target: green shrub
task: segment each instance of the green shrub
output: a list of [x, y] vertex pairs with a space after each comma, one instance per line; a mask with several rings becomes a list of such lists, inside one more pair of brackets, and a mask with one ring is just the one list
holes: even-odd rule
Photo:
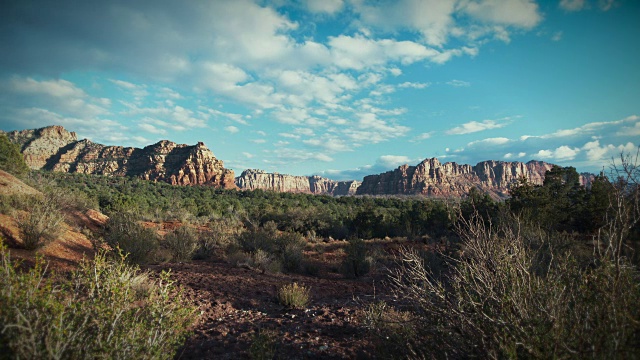
[[20, 149], [18, 145], [12, 143], [8, 138], [6, 134], [0, 133], [0, 169], [20, 177], [28, 173], [29, 169], [24, 160], [23, 155], [20, 153]]
[[270, 360], [274, 358], [276, 350], [277, 340], [277, 333], [272, 330], [268, 330], [262, 329], [253, 336], [251, 344], [249, 350], [249, 355], [251, 359], [256, 360]]
[[198, 247], [198, 235], [195, 229], [194, 229], [188, 225], [184, 225], [166, 234], [162, 243], [163, 246], [171, 252], [174, 261], [187, 261], [192, 259], [194, 253]]
[[419, 353], [412, 349], [420, 348], [421, 340], [416, 330], [419, 325], [419, 318], [410, 312], [406, 311], [398, 311], [383, 301], [380, 301], [366, 306], [363, 313], [364, 317], [364, 325], [374, 337], [374, 343], [376, 351], [380, 358], [391, 359], [420, 358]]
[[69, 277], [56, 277], [62, 279], [57, 282], [45, 274], [46, 266], [41, 258], [36, 259], [35, 267], [26, 272], [16, 271], [18, 265], [11, 262], [5, 247], [0, 247], [0, 303], [2, 307], [0, 314], [0, 348], [6, 358], [27, 359], [125, 359], [172, 359], [177, 349], [183, 342], [187, 334], [185, 330], [195, 321], [194, 308], [183, 300], [181, 294], [170, 279], [168, 273], [161, 273], [159, 280], [149, 280], [147, 273], [140, 273], [139, 268], [126, 264], [122, 259], [108, 260], [104, 253], [98, 253], [93, 261], [86, 261]]
[[304, 258], [303, 254], [303, 250], [306, 245], [306, 240], [301, 234], [293, 232], [283, 232], [279, 233], [273, 222], [267, 222], [264, 227], [242, 233], [238, 238], [238, 244], [245, 252], [254, 253], [261, 251], [265, 252], [281, 263], [284, 270], [288, 272], [297, 272], [301, 270]]
[[56, 203], [50, 197], [46, 196], [43, 198], [37, 198], [33, 204], [27, 209], [27, 213], [18, 215], [15, 219], [18, 226], [25, 249], [32, 250], [39, 248], [56, 239], [62, 231], [64, 222], [64, 217]]
[[367, 274], [370, 270], [371, 265], [370, 260], [368, 257], [368, 253], [367, 246], [364, 240], [360, 239], [351, 239], [345, 249], [346, 256], [342, 263], [341, 270], [344, 275], [349, 278], [356, 278]]
[[309, 289], [296, 283], [292, 283], [294, 284], [285, 285], [279, 289], [278, 294], [278, 299], [280, 303], [288, 308], [295, 309], [302, 309], [306, 307], [309, 301], [310, 293]]
[[107, 223], [104, 238], [106, 243], [113, 249], [118, 248], [127, 255], [127, 261], [136, 264], [145, 264], [152, 260], [152, 258], [158, 246], [157, 232], [154, 229], [146, 228], [139, 224], [135, 215], [129, 212], [124, 211], [122, 212], [113, 212]]

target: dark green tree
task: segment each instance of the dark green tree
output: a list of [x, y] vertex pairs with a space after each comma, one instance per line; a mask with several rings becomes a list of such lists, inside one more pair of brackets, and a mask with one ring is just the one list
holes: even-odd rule
[[22, 176], [28, 173], [29, 169], [27, 166], [21, 153], [18, 145], [12, 143], [5, 134], [0, 134], [0, 169], [1, 169], [17, 176]]

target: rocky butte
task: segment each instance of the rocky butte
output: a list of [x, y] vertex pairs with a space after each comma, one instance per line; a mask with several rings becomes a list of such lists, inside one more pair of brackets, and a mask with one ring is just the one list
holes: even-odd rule
[[268, 173], [262, 170], [248, 169], [235, 179], [236, 186], [240, 189], [245, 190], [251, 190], [260, 189], [281, 192], [305, 193], [309, 194], [338, 196], [355, 195], [360, 183], [357, 181], [336, 181], [318, 176], [297, 176], [275, 173]]
[[208, 185], [228, 189], [235, 189], [234, 171], [224, 168], [223, 161], [219, 160], [202, 142], [192, 146], [164, 140], [143, 148], [101, 145], [87, 140], [78, 140], [76, 133], [68, 131], [60, 126], [50, 126], [33, 130], [12, 131], [7, 133], [9, 139], [20, 146], [26, 162], [31, 169], [42, 169], [54, 171], [117, 176], [133, 176], [148, 180], [166, 182], [175, 185]]
[[[465, 196], [473, 186], [474, 187], [496, 199], [502, 199], [508, 197], [510, 186], [518, 181], [518, 179], [524, 177], [530, 182], [538, 185], [543, 183], [546, 171], [551, 169], [554, 165], [542, 161], [516, 162], [492, 161], [483, 161], [474, 166], [452, 162], [442, 163], [436, 158], [426, 159], [416, 166], [403, 165], [394, 170], [380, 174], [366, 176], [357, 191], [356, 195], [420, 195], [439, 198], [460, 197]], [[589, 183], [590, 177], [582, 175], [581, 182], [584, 186]]]

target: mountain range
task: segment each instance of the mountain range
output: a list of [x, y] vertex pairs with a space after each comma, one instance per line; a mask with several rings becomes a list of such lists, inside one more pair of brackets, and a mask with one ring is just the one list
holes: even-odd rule
[[[264, 190], [338, 196], [353, 195], [417, 195], [442, 198], [464, 196], [474, 187], [497, 199], [508, 197], [510, 186], [523, 177], [533, 184], [542, 184], [546, 172], [554, 165], [541, 161], [518, 162], [490, 161], [480, 162], [474, 166], [452, 162], [441, 163], [437, 158], [428, 158], [415, 166], [403, 165], [394, 170], [379, 174], [365, 176], [362, 181], [337, 181], [317, 176], [296, 176], [251, 169], [245, 170], [238, 177], [201, 142], [194, 145], [179, 144], [166, 140], [141, 148], [102, 145], [85, 139], [79, 141], [75, 132], [69, 132], [61, 126], [49, 126], [44, 128], [7, 132], [9, 140], [19, 145], [27, 165], [31, 168], [65, 172], [117, 176], [133, 176], [152, 181], [161, 181], [176, 185], [204, 185], [227, 189], [251, 190], [260, 189]], [[592, 175], [581, 174], [582, 185], [588, 185]]]

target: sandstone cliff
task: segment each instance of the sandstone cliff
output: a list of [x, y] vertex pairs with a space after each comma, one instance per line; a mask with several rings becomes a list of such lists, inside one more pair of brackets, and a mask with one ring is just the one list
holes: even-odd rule
[[78, 141], [75, 133], [69, 132], [60, 126], [52, 126], [41, 129], [7, 132], [10, 140], [20, 145], [27, 164], [30, 168], [66, 172], [75, 172], [89, 174], [125, 176], [135, 176], [147, 180], [167, 182], [174, 185], [209, 185], [229, 189], [235, 189], [233, 170], [224, 169], [223, 163], [201, 142], [193, 146], [178, 144], [165, 140], [141, 149], [139, 148], [116, 146], [107, 146], [86, 140]]
[[244, 190], [252, 190], [259, 189], [280, 192], [309, 193], [308, 194], [339, 196], [346, 195], [354, 195], [359, 185], [358, 181], [336, 181], [318, 176], [297, 176], [274, 173], [268, 173], [261, 170], [250, 169], [242, 172], [240, 176], [235, 179], [237, 187]]
[[403, 165], [395, 170], [376, 175], [370, 175], [365, 177], [356, 194], [383, 195], [393, 194], [416, 195], [423, 195], [431, 197], [460, 197], [466, 195], [473, 186], [495, 198], [508, 198], [509, 187], [522, 177], [526, 177], [529, 181], [535, 184], [542, 184], [546, 171], [552, 168], [553, 164], [537, 161], [523, 162], [483, 161], [474, 166], [449, 162], [443, 164], [435, 158], [425, 160], [416, 166]]

